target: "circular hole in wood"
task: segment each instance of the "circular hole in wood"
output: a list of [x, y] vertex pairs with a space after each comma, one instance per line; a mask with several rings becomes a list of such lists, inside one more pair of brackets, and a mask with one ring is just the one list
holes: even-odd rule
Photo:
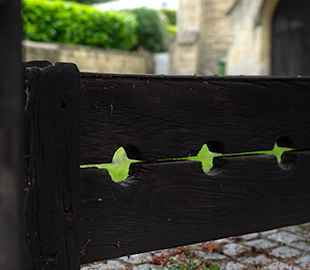
[[60, 105], [61, 109], [65, 109], [66, 107], [66, 103], [62, 102]]

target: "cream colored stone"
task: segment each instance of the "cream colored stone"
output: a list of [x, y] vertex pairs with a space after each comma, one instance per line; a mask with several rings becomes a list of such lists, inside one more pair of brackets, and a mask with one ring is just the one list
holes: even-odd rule
[[271, 71], [271, 29], [272, 17], [279, 0], [259, 0], [255, 1], [249, 0], [240, 0], [228, 13], [229, 20], [234, 32], [234, 39], [228, 53], [227, 74], [234, 75], [270, 75]]
[[180, 0], [177, 20], [178, 32], [175, 39], [171, 42], [170, 51], [170, 74], [202, 74], [207, 75], [218, 73], [218, 67], [217, 60], [227, 55], [227, 51], [232, 39], [232, 32], [227, 22], [226, 14], [234, 0]]
[[146, 73], [150, 74], [154, 73], [154, 63], [153, 54], [147, 51], [135, 52], [130, 52], [118, 50], [108, 50], [84, 46], [78, 46], [59, 44], [52, 44], [29, 41], [23, 41], [22, 47], [23, 49], [23, 61], [40, 60], [47, 60], [53, 63], [57, 61], [64, 62], [72, 62], [76, 64], [80, 71], [88, 72], [111, 73]]

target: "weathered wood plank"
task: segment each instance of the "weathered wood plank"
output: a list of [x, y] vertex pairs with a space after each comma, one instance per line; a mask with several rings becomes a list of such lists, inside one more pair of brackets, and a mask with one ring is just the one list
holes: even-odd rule
[[310, 189], [309, 172], [310, 152], [286, 152], [283, 156], [283, 162], [279, 167], [275, 157], [263, 155], [224, 157], [216, 158], [213, 170], [206, 174], [202, 171], [200, 162], [191, 161], [145, 164], [132, 164], [130, 176], [127, 180], [116, 183], [110, 179], [106, 170], [86, 169], [81, 169], [80, 246], [83, 255], [80, 259], [82, 263], [122, 256], [123, 255], [216, 239], [229, 236], [261, 231], [310, 221]]
[[25, 75], [26, 98], [25, 109], [25, 119], [26, 141], [24, 195], [25, 249], [26, 269], [32, 270], [37, 269], [79, 269], [79, 252], [77, 243], [79, 204], [79, 111], [80, 74], [76, 66], [72, 64], [57, 63], [53, 66], [45, 62], [40, 63], [34, 62], [26, 64]]
[[21, 25], [20, 10], [21, 8], [19, 0], [0, 0], [0, 57], [1, 61], [0, 70], [0, 160], [0, 269], [17, 270], [21, 270], [23, 265], [22, 248], [22, 202], [21, 197], [22, 191], [21, 187], [22, 179], [22, 175], [20, 170], [22, 162], [21, 158], [22, 154], [21, 144], [22, 140], [22, 85], [21, 80], [22, 76], [21, 61]]
[[271, 150], [277, 140], [281, 146], [295, 147], [297, 149], [310, 149], [310, 78], [234, 77], [170, 76], [88, 74], [82, 72], [81, 77], [82, 88], [81, 93], [81, 164], [89, 164], [110, 162], [115, 151], [119, 146], [124, 146], [130, 159], [151, 160], [196, 155], [204, 143], [207, 143], [212, 152], [233, 153], [262, 150]]

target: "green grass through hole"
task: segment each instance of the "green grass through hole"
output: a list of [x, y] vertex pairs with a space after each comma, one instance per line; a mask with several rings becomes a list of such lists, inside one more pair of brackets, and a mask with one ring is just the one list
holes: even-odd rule
[[[112, 163], [102, 164], [86, 165], [82, 165], [81, 168], [92, 167], [96, 167], [101, 169], [103, 168], [108, 169], [110, 175], [113, 181], [117, 182], [123, 180], [127, 178], [130, 164], [134, 162], [141, 162], [137, 160], [128, 159], [125, 151], [123, 147], [120, 147], [115, 153], [113, 157]], [[158, 161], [173, 160], [193, 160], [202, 162], [202, 167], [204, 172], [208, 172], [212, 168], [213, 164], [213, 158], [217, 156], [222, 156], [222, 154], [210, 152], [206, 144], [204, 144], [199, 152], [197, 156], [190, 157], [184, 158], [164, 159]], [[295, 149], [289, 148], [279, 147], [275, 143], [274, 149], [267, 151], [263, 151], [249, 152], [234, 154], [228, 154], [224, 156], [246, 155], [253, 154], [262, 154], [275, 155], [277, 159], [278, 163], [280, 163], [282, 153], [286, 151], [290, 151]]]

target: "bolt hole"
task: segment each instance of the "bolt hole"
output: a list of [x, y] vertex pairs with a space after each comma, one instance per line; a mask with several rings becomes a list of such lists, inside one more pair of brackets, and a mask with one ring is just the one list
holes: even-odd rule
[[64, 215], [65, 219], [70, 220], [72, 219], [73, 215], [73, 213], [72, 208], [68, 207], [70, 208], [67, 208]]
[[60, 252], [56, 252], [50, 255], [49, 256], [48, 260], [51, 261], [55, 261], [60, 254]]
[[61, 109], [65, 109], [66, 107], [66, 103], [62, 102], [60, 105]]

